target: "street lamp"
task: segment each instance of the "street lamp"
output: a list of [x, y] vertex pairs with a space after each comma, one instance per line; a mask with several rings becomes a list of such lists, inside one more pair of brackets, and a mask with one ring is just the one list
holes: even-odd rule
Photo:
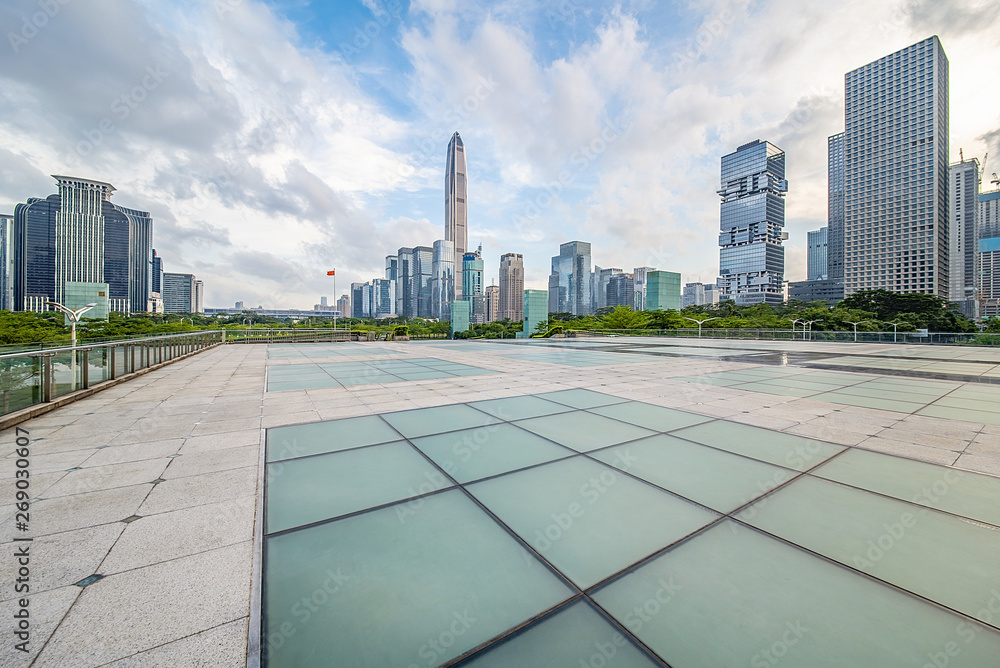
[[53, 307], [65, 314], [70, 323], [71, 329], [71, 347], [76, 348], [76, 326], [83, 314], [97, 306], [97, 303], [90, 303], [78, 309], [71, 309], [63, 305], [53, 301], [47, 301], [43, 303]]
[[853, 322], [851, 321], [845, 321], [854, 326], [854, 342], [857, 342], [857, 326], [866, 322], [871, 322], [870, 320], [866, 320], [864, 321]]
[[886, 323], [894, 326], [894, 343], [898, 342], [897, 341], [897, 331], [898, 325], [909, 325], [909, 323], [905, 322], [895, 323], [897, 322], [891, 322], [893, 323]]
[[806, 340], [806, 326], [808, 326], [809, 327], [810, 337], [811, 340], [811, 326], [814, 322], [818, 322], [815, 320], [811, 321], [806, 321], [802, 322], [803, 326], [803, 340]]
[[794, 340], [795, 324], [797, 323], [801, 323], [804, 321], [797, 319], [793, 319], [792, 322], [792, 331], [793, 335], [792, 339]]
[[701, 338], [702, 332], [702, 323], [717, 319], [721, 319], [721, 317], [713, 317], [701, 320], [697, 320], [697, 319], [684, 316], [681, 316], [685, 319], [698, 323], [699, 338]]

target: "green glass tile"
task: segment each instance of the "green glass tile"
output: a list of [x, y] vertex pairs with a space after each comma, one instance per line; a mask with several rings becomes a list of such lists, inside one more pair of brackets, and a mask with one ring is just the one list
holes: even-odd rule
[[469, 405], [503, 420], [512, 420], [535, 417], [570, 411], [570, 407], [533, 396], [520, 396], [474, 402]]
[[585, 409], [617, 403], [621, 403], [628, 400], [584, 389], [570, 389], [536, 395], [543, 398], [576, 408]]
[[450, 374], [446, 372], [434, 370], [425, 370], [427, 371], [405, 372], [397, 372], [395, 375], [404, 380], [420, 380], [446, 377]]
[[920, 415], [943, 418], [968, 422], [996, 425], [1000, 425], [1000, 414], [972, 409], [968, 409], [940, 406], [935, 404], [921, 409], [916, 413]]
[[267, 464], [267, 495], [266, 510], [267, 532], [271, 533], [373, 507], [447, 487], [452, 484], [442, 473], [404, 441]]
[[667, 435], [660, 435], [631, 443], [590, 453], [594, 458], [723, 513], [729, 512], [749, 502], [795, 476], [793, 471], [686, 441]]
[[972, 668], [995, 665], [1000, 656], [1000, 634], [961, 617], [782, 542], [727, 520], [678, 546], [596, 592], [594, 599], [670, 665], [680, 668], [715, 668], [723, 666], [834, 668], [855, 667], [895, 668], [935, 666], [935, 658], [950, 668]]
[[552, 668], [560, 665], [569, 668], [604, 666], [616, 668], [652, 668], [659, 665], [585, 601], [576, 601], [523, 632], [499, 644], [486, 649], [460, 665], [464, 668]]
[[652, 435], [654, 432], [615, 420], [587, 412], [576, 411], [518, 421], [516, 425], [578, 451], [583, 452]]
[[351, 386], [400, 382], [403, 380], [397, 376], [386, 374], [380, 374], [371, 376], [348, 378], [338, 378], [339, 382], [346, 386]]
[[979, 399], [975, 399], [963, 396], [945, 396], [934, 402], [934, 406], [962, 408], [996, 413], [1000, 412], [1000, 402], [987, 398]]
[[268, 391], [292, 390], [305, 389], [318, 389], [332, 387], [339, 387], [340, 385], [337, 380], [328, 377], [325, 379], [288, 381], [284, 382], [268, 383]]
[[989, 601], [986, 583], [1000, 583], [1000, 561], [982, 556], [1000, 554], [1000, 530], [953, 516], [813, 477], [802, 477], [740, 513], [740, 519], [809, 549], [974, 617]]
[[304, 424], [268, 428], [266, 440], [266, 461], [270, 462], [298, 457], [399, 440], [399, 434], [376, 415], [364, 416]]
[[628, 402], [619, 404], [591, 409], [591, 412], [656, 431], [668, 431], [709, 421], [713, 418], [639, 402]]
[[461, 483], [576, 454], [573, 450], [557, 445], [534, 434], [509, 424], [499, 423], [472, 429], [412, 439], [413, 444], [453, 477]]
[[741, 424], [719, 420], [675, 431], [673, 435], [774, 464], [801, 471], [807, 470], [844, 449], [844, 447], [793, 435]]
[[584, 457], [576, 457], [501, 476], [467, 486], [468, 490], [529, 544], [580, 587], [588, 587], [714, 520], [717, 515]]
[[466, 405], [459, 404], [383, 414], [384, 418], [405, 436], [409, 438], [462, 429], [478, 427], [497, 423], [498, 420]]
[[817, 476], [855, 486], [925, 506], [950, 512], [1000, 527], [1000, 505], [996, 504], [1000, 496], [1000, 478], [988, 475], [852, 448], [812, 472]]
[[569, 598], [573, 592], [465, 495], [456, 490], [426, 497], [416, 510], [406, 503], [266, 539], [264, 583], [264, 651], [269, 668], [312, 668], [316, 667], [367, 668], [374, 666], [438, 666]]

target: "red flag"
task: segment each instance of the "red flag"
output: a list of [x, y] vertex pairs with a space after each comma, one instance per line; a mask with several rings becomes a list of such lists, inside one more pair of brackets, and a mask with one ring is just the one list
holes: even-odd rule
[[328, 277], [329, 276], [331, 276], [335, 275], [335, 270], [331, 270], [327, 272]]

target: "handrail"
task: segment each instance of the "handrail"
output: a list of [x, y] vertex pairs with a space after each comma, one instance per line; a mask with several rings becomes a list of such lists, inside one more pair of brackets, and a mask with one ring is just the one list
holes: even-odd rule
[[46, 348], [35, 350], [27, 350], [9, 353], [0, 353], [0, 359], [5, 359], [19, 357], [31, 357], [50, 356], [57, 353], [113, 347], [151, 342], [162, 342], [167, 340], [203, 336], [207, 334], [222, 334], [225, 330], [200, 330], [193, 332], [173, 333], [142, 338], [128, 339], [118, 339], [97, 343], [86, 343], [75, 346], [67, 346], [55, 348]]

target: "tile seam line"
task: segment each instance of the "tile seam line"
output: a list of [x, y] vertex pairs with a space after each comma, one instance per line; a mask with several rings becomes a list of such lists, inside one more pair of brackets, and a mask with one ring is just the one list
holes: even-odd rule
[[187, 639], [211, 631], [213, 631], [222, 627], [247, 618], [247, 616], [242, 616], [221, 623], [215, 626], [204, 629], [200, 631], [196, 631], [186, 635], [134, 653], [103, 663], [94, 665], [94, 668], [101, 668], [112, 665], [117, 662], [136, 657], [147, 652], [152, 651], [179, 641]]

